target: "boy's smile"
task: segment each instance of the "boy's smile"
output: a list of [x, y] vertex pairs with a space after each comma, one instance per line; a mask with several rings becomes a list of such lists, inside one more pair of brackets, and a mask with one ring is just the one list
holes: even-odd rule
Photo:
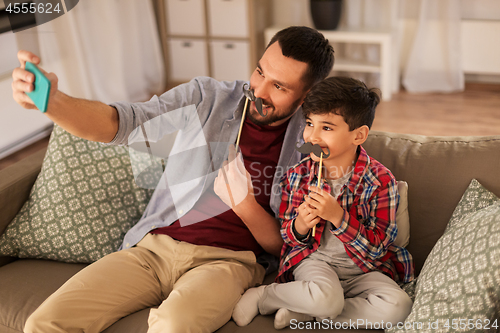
[[[305, 142], [309, 142], [313, 144], [317, 144], [322, 147], [325, 154], [330, 150], [330, 156], [327, 158], [323, 157], [323, 163], [326, 169], [325, 178], [335, 179], [340, 177], [347, 172], [352, 165], [356, 158], [356, 153], [358, 145], [357, 140], [358, 130], [349, 131], [349, 126], [344, 120], [342, 116], [332, 113], [324, 114], [310, 114], [306, 119], [306, 126], [304, 130], [303, 137]], [[317, 162], [321, 159], [314, 154], [310, 154], [312, 160]]]

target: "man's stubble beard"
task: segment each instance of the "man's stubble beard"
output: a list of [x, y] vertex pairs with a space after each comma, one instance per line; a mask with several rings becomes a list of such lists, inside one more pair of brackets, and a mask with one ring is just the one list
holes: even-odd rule
[[261, 120], [257, 119], [253, 114], [254, 112], [257, 113], [256, 111], [252, 109], [247, 111], [247, 116], [253, 123], [261, 126], [264, 125], [270, 125], [277, 122], [287, 118], [294, 114], [297, 110], [301, 104], [301, 99], [299, 99], [294, 102], [286, 112], [276, 112], [275, 106], [272, 106], [272, 111], [268, 111], [268, 115]]

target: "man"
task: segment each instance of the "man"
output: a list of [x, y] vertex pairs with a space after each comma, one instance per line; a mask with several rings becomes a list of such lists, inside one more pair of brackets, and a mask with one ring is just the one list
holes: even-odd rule
[[[165, 188], [157, 188], [142, 218], [125, 236], [121, 251], [109, 255], [87, 267], [69, 280], [34, 312], [25, 325], [25, 332], [100, 332], [120, 318], [142, 309], [159, 305], [149, 313], [149, 332], [213, 332], [229, 320], [234, 306], [244, 290], [262, 282], [264, 270], [255, 258], [266, 252], [278, 256], [282, 245], [278, 222], [275, 217], [279, 210], [280, 192], [270, 190], [279, 180], [280, 172], [297, 163], [300, 157], [294, 148], [303, 127], [301, 116], [297, 111], [310, 88], [329, 74], [333, 65], [333, 49], [319, 32], [305, 27], [291, 27], [277, 33], [268, 46], [251, 77], [250, 86], [256, 98], [262, 99], [264, 117], [258, 113], [254, 102], [250, 103], [242, 129], [240, 143], [241, 154], [235, 159], [235, 152], [220, 148], [220, 143], [235, 143], [244, 106], [243, 89], [245, 82], [218, 82], [209, 78], [196, 78], [144, 103], [116, 103], [108, 105], [98, 102], [72, 98], [57, 90], [57, 77], [53, 74], [46, 74], [52, 83], [47, 116], [70, 133], [89, 140], [117, 144], [128, 144], [136, 128], [154, 118], [166, 116], [159, 131], [178, 131], [176, 145], [185, 151], [193, 150], [193, 138], [201, 139], [208, 147], [210, 158], [201, 162], [200, 169], [212, 170], [228, 157], [233, 163], [225, 163], [213, 185], [207, 175]], [[36, 108], [25, 93], [33, 90], [33, 75], [23, 69], [26, 60], [38, 64], [40, 59], [29, 52], [20, 51], [18, 56], [22, 66], [13, 72], [13, 92], [15, 100], [25, 108]], [[167, 167], [166, 177], [170, 180], [183, 174], [182, 166], [173, 176]], [[225, 204], [233, 209], [224, 212], [219, 209], [215, 208]], [[187, 153], [184, 166], [192, 164]], [[241, 199], [234, 202], [233, 197]]]

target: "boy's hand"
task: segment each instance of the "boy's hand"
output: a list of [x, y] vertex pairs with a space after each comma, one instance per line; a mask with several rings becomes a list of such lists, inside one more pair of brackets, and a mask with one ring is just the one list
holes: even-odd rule
[[341, 224], [344, 213], [344, 211], [335, 198], [328, 192], [318, 187], [311, 186], [309, 189], [310, 192], [308, 197], [305, 197], [305, 202], [308, 204], [306, 208], [310, 214], [314, 214], [323, 219], [331, 222], [334, 226], [338, 228]]
[[315, 214], [310, 212], [308, 208], [308, 204], [304, 201], [298, 208], [298, 215], [294, 223], [295, 230], [302, 235], [306, 235], [310, 229], [322, 220]]

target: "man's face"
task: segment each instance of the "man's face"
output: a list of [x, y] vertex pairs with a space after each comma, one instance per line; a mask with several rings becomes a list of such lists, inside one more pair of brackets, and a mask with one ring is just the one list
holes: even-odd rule
[[255, 97], [262, 99], [264, 115], [267, 111], [267, 117], [261, 117], [257, 110], [253, 101], [248, 111], [249, 118], [255, 123], [262, 125], [269, 125], [276, 126], [281, 124], [291, 117], [302, 103], [305, 97], [306, 93], [302, 79], [308, 67], [306, 63], [283, 56], [279, 43], [275, 41], [266, 51], [258, 63], [257, 67], [253, 73], [250, 80], [250, 88], [254, 90]]

